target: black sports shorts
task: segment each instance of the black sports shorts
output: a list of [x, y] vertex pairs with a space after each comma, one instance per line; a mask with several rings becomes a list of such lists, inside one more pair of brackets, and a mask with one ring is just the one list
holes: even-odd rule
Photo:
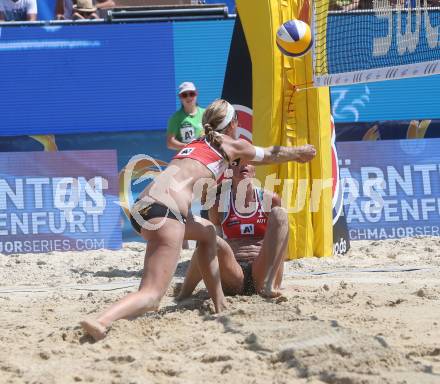
[[243, 289], [242, 294], [250, 296], [256, 294], [256, 290], [253, 279], [252, 274], [252, 263], [248, 262], [239, 262], [240, 267], [242, 268], [244, 277], [243, 280]]
[[[176, 220], [186, 225], [186, 217], [181, 214], [181, 221], [170, 209], [163, 205], [158, 203], [153, 203], [146, 207], [139, 210], [139, 214], [143, 220], [147, 221], [153, 218], [164, 218], [164, 217]], [[130, 221], [132, 225], [136, 232], [141, 233], [141, 226], [136, 220], [133, 215], [130, 215]]]

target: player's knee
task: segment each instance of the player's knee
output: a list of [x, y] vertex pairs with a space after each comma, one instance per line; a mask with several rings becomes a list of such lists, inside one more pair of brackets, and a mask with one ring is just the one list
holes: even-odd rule
[[202, 229], [203, 233], [200, 234], [201, 238], [201, 239], [198, 240], [198, 247], [204, 250], [205, 251], [208, 249], [216, 248], [217, 246], [217, 235], [215, 227], [212, 223], [211, 225], [207, 225]]
[[214, 241], [215, 243], [217, 235], [215, 226], [211, 223], [205, 225], [203, 230], [204, 232], [205, 237], [207, 240], [208, 241]]

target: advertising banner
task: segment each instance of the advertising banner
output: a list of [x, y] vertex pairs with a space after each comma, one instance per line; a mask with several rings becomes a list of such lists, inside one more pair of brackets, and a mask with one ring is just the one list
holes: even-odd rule
[[119, 249], [121, 244], [120, 208], [118, 204], [118, 176], [116, 162], [116, 152], [112, 150], [86, 151], [0, 153], [0, 253], [38, 253], [43, 252], [98, 249], [102, 248]]
[[342, 187], [344, 194], [345, 213], [351, 240], [375, 240], [419, 236], [440, 236], [440, 139], [421, 139], [419, 140], [393, 140], [370, 142], [361, 141], [357, 142], [343, 142], [337, 143], [339, 157]]
[[[85, 151], [114, 149], [116, 154], [117, 172], [121, 172], [128, 163], [132, 157], [141, 154], [146, 154], [160, 162], [169, 162], [175, 152], [166, 148], [166, 131], [162, 130], [160, 131], [144, 131], [76, 134], [54, 135], [38, 135], [20, 136], [0, 138], [0, 152], [6, 152], [59, 151], [64, 153], [71, 151], [81, 154]], [[138, 241], [141, 239], [134, 230], [124, 214], [122, 214], [122, 221], [121, 226], [124, 241]], [[134, 200], [147, 184], [147, 182], [132, 184], [131, 191]], [[122, 186], [119, 192], [122, 193]]]
[[391, 120], [404, 120], [434, 118], [440, 118], [440, 110], [437, 103], [440, 98], [440, 74], [435, 76], [407, 79], [334, 87], [330, 88], [333, 115], [336, 123], [365, 122]]
[[[399, 65], [426, 62], [437, 59], [439, 51], [438, 36], [431, 31], [437, 29], [440, 22], [440, 11], [436, 10], [422, 11], [421, 7], [415, 11], [396, 9], [381, 9], [349, 14], [337, 13], [329, 16], [327, 20], [327, 36], [332, 38], [326, 38], [328, 73], [349, 72], [377, 68], [390, 67]], [[344, 40], [342, 47], [347, 49], [341, 49], [341, 38]], [[389, 78], [393, 78], [391, 73]]]
[[166, 129], [168, 119], [180, 104], [177, 94], [178, 85], [184, 81], [193, 81], [198, 88], [200, 105], [205, 106], [220, 96], [234, 20], [212, 20], [207, 21], [113, 24], [104, 23], [95, 25], [9, 26], [0, 28], [0, 71], [8, 76], [2, 77], [2, 93], [7, 95], [0, 104], [0, 114], [2, 118], [1, 136], [103, 132], [142, 131]]

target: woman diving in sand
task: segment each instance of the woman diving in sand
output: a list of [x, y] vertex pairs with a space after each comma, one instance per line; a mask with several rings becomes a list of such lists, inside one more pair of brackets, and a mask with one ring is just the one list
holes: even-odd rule
[[[198, 180], [205, 178], [218, 180], [233, 161], [239, 159], [259, 164], [281, 163], [290, 161], [307, 162], [313, 159], [316, 154], [315, 148], [311, 145], [296, 147], [273, 146], [264, 148], [255, 146], [244, 140], [236, 139], [237, 117], [234, 108], [227, 101], [219, 99], [213, 102], [204, 113], [202, 121], [205, 135], [185, 146], [172, 160], [167, 167], [140, 195], [140, 200], [135, 203], [131, 211], [133, 225], [148, 243], [144, 261], [144, 268], [139, 291], [130, 293], [93, 318], [86, 319], [80, 322], [82, 328], [96, 340], [104, 338], [112, 323], [119, 319], [129, 319], [157, 309], [170, 284], [177, 265], [183, 240], [190, 239], [198, 241], [198, 252], [204, 257], [198, 257], [198, 266], [214, 304], [216, 312], [221, 312], [226, 306], [220, 278], [217, 250], [216, 232], [213, 224], [206, 220], [189, 216], [194, 186]], [[264, 287], [268, 296], [274, 289], [273, 285]]]

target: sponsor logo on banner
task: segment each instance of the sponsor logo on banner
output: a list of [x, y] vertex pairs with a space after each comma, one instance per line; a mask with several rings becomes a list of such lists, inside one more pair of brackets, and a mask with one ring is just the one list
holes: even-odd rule
[[[379, 8], [366, 12], [343, 15], [330, 13], [327, 20], [327, 44], [326, 48], [327, 56], [328, 72], [314, 78], [315, 86], [341, 85], [425, 76], [439, 73], [440, 67], [437, 60], [439, 47], [438, 32], [440, 13], [438, 9], [424, 9], [420, 6], [422, 2], [417, 2], [417, 6], [413, 9], [407, 9], [400, 7], [385, 7], [379, 2], [374, 2], [375, 7], [379, 4]], [[341, 49], [341, 16], [347, 28], [344, 32], [343, 40], [347, 49]], [[362, 25], [370, 27], [363, 29], [362, 38], [359, 38], [359, 29]], [[357, 52], [352, 55], [347, 55], [346, 51]]]
[[117, 204], [118, 192], [116, 157], [115, 151], [65, 151], [61, 152], [34, 152], [0, 153], [0, 253], [33, 253], [76, 250], [88, 250], [104, 248], [117, 249], [121, 247], [120, 209]]
[[[341, 175], [341, 181], [344, 197], [345, 213], [349, 229], [350, 240], [375, 240], [416, 236], [440, 236], [440, 167], [440, 139], [418, 139], [416, 140], [393, 140], [369, 142], [341, 142], [337, 144], [339, 155], [342, 160]], [[375, 156], [370, 155], [375, 152]]]
[[356, 122], [360, 119], [362, 112], [366, 108], [370, 101], [370, 89], [366, 84], [362, 88], [358, 89], [337, 87], [331, 90], [331, 97], [332, 115], [336, 121], [348, 120]]
[[[427, 9], [424, 10], [424, 21], [422, 24], [422, 11], [420, 5], [420, 0], [416, 0], [417, 6], [414, 10], [410, 9], [406, 9], [403, 13], [400, 7], [395, 8], [397, 9], [380, 7], [376, 2], [374, 5], [374, 11], [377, 22], [387, 26], [387, 31], [386, 36], [376, 37], [373, 38], [373, 51], [372, 53], [374, 57], [386, 56], [392, 47], [393, 39], [397, 44], [397, 54], [402, 55], [415, 52], [419, 47], [420, 38], [426, 38], [425, 44], [431, 49], [436, 49], [438, 45], [438, 33], [436, 28], [433, 28], [430, 15]], [[402, 31], [402, 20], [406, 28]], [[433, 18], [438, 19], [433, 12]], [[426, 47], [420, 44], [422, 50]], [[414, 23], [411, 22], [414, 18]], [[414, 33], [412, 30], [414, 27]]]

